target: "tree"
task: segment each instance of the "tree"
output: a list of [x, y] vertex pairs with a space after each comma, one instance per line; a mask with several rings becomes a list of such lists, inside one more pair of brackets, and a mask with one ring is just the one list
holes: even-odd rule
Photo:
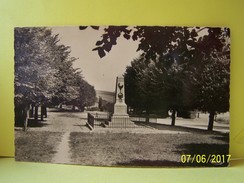
[[[16, 28], [15, 31], [15, 110], [16, 122], [24, 123], [25, 128], [27, 127], [28, 117], [31, 105], [35, 107], [35, 118], [37, 121], [38, 115], [38, 107], [41, 106], [41, 120], [45, 114], [45, 107], [49, 104], [55, 105], [61, 103], [73, 103], [79, 99], [81, 95], [89, 97], [83, 100], [86, 104], [84, 105], [89, 105], [91, 101], [90, 96], [94, 96], [94, 92], [89, 84], [82, 79], [81, 72], [78, 70], [73, 68], [73, 62], [77, 59], [70, 56], [70, 48], [59, 43], [58, 35], [53, 35], [51, 29], [43, 28]], [[81, 88], [83, 87], [87, 88], [84, 90]], [[84, 94], [88, 92], [90, 94]]]
[[182, 98], [182, 75], [178, 65], [173, 64], [167, 67], [163, 63], [165, 62], [153, 61], [147, 61], [142, 57], [132, 62], [130, 67], [127, 67], [125, 74], [126, 92], [126, 100], [127, 104], [134, 109], [141, 111], [145, 110], [147, 114], [147, 120], [149, 120], [149, 114], [153, 112], [154, 113], [164, 113], [169, 110], [173, 111], [171, 116], [172, 118], [172, 125], [176, 124], [175, 123], [175, 115], [177, 110], [183, 105]]
[[15, 45], [14, 43], [15, 50], [15, 106], [16, 122], [20, 121], [21, 124], [24, 120], [24, 128], [28, 127], [27, 126], [30, 104], [38, 106], [42, 101], [45, 97], [45, 92], [43, 92], [42, 84], [48, 76], [52, 73], [53, 69], [50, 64], [50, 55], [46, 54], [48, 51], [47, 41], [51, 34], [50, 30], [43, 28], [15, 28]]
[[134, 112], [138, 112], [140, 113], [144, 111], [146, 114], [146, 122], [149, 122], [149, 115], [156, 110], [159, 110], [161, 105], [158, 104], [162, 101], [159, 99], [162, 95], [159, 94], [159, 88], [155, 87], [155, 83], [153, 83], [153, 73], [155, 66], [153, 62], [149, 63], [145, 61], [143, 57], [140, 58], [136, 60], [135, 60], [131, 63], [131, 67], [127, 67], [125, 74], [125, 83], [126, 101], [129, 106], [134, 109]]
[[142, 113], [144, 110], [146, 113], [146, 121], [149, 122], [149, 115], [153, 110], [155, 107], [155, 98], [153, 95], [153, 90], [156, 88], [152, 88], [150, 84], [150, 68], [146, 62], [145, 62], [143, 57], [139, 57], [141, 58], [135, 60], [132, 62], [130, 67], [128, 66], [125, 73], [125, 94], [126, 92], [125, 100], [127, 104], [128, 105], [135, 110], [133, 111], [136, 112]]
[[94, 87], [90, 85], [87, 81], [83, 80], [82, 80], [80, 84], [79, 91], [79, 96], [77, 100], [76, 100], [80, 109], [82, 110], [80, 111], [84, 111], [85, 107], [88, 107], [94, 105], [96, 100], [96, 93]]
[[[176, 124], [175, 123], [175, 115], [177, 110], [183, 105], [182, 102], [182, 79], [183, 73], [186, 68], [186, 64], [193, 56], [193, 45], [197, 35], [195, 31], [185, 27], [135, 27], [138, 29], [134, 33], [132, 37], [135, 37], [132, 39], [140, 39], [140, 42], [138, 46], [138, 50], [142, 50], [143, 52], [142, 56], [145, 58], [145, 62], [149, 63], [144, 70], [142, 75], [144, 79], [139, 80], [142, 82], [143, 80], [148, 83], [149, 89], [146, 87], [144, 82], [144, 87], [147, 92], [146, 96], [149, 100], [145, 103], [152, 103], [152, 101], [155, 101], [152, 106], [157, 106], [158, 110], [160, 107], [167, 108], [172, 111], [172, 125]], [[152, 91], [152, 95], [149, 95], [148, 91]], [[102, 46], [106, 45], [104, 42]], [[146, 75], [147, 72], [150, 75]], [[160, 102], [163, 100], [165, 102]]]
[[229, 99], [230, 69], [230, 36], [229, 29], [219, 28], [213, 28], [208, 30], [208, 34], [199, 40], [197, 47], [198, 51], [198, 55], [201, 59], [193, 65], [191, 69], [191, 75], [192, 79], [191, 82], [194, 90], [196, 94], [196, 98], [194, 102], [195, 107], [202, 111], [209, 113], [209, 119], [208, 130], [213, 130], [214, 117], [217, 113], [221, 113], [225, 112], [229, 110]]
[[[175, 111], [181, 107], [191, 109], [196, 108], [210, 113], [209, 125], [208, 129], [211, 130], [213, 125], [213, 114], [217, 112], [223, 112], [228, 110], [229, 106], [229, 60], [230, 55], [229, 42], [229, 29], [225, 28], [193, 27], [162, 27], [156, 26], [152, 27], [142, 26], [136, 26], [132, 27], [124, 26], [109, 26], [104, 28], [104, 33], [97, 42], [93, 51], [97, 51], [99, 56], [103, 57], [111, 50], [113, 46], [117, 44], [117, 38], [122, 36], [126, 39], [131, 39], [139, 42], [137, 51], [143, 51], [142, 56], [146, 59], [141, 61], [145, 63], [141, 64], [143, 77], [140, 81], [136, 79], [134, 81], [143, 83], [146, 95], [142, 98], [151, 98], [148, 103], [142, 99], [138, 101], [149, 104], [153, 99], [147, 89], [152, 89], [156, 86], [162, 87], [162, 82], [165, 87], [162, 88], [161, 93], [158, 97], [165, 93], [167, 97], [164, 97], [167, 101], [169, 108], [173, 110], [172, 121], [172, 125], [174, 125]], [[131, 75], [131, 79], [136, 73], [134, 68], [127, 68], [127, 74]], [[140, 84], [134, 84], [130, 83], [132, 87], [140, 90]], [[206, 78], [210, 77], [212, 82], [211, 86], [206, 86], [209, 82]], [[221, 97], [209, 94], [212, 92], [221, 94]], [[205, 96], [201, 93], [209, 93]], [[133, 94], [133, 91], [129, 91], [129, 93]], [[143, 88], [140, 92], [143, 94]], [[200, 87], [205, 87], [204, 90]], [[210, 95], [213, 99], [209, 98]], [[221, 98], [220, 101], [217, 97]], [[216, 106], [213, 110], [213, 106]], [[142, 66], [143, 64], [147, 67]]]
[[99, 110], [101, 110], [102, 112], [103, 102], [102, 104], [103, 101], [101, 96], [99, 96], [98, 101], [98, 106]]

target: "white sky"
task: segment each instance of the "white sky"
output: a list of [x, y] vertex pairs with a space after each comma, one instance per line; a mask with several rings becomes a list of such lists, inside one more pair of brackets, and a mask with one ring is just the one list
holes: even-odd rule
[[95, 30], [90, 27], [84, 30], [79, 30], [79, 26], [76, 27], [56, 27], [52, 28], [54, 34], [59, 34], [60, 43], [71, 47], [71, 56], [78, 58], [78, 60], [74, 62], [74, 68], [79, 68], [82, 70], [82, 74], [85, 80], [90, 84], [94, 86], [96, 90], [113, 91], [115, 90], [116, 77], [124, 73], [126, 68], [134, 58], [137, 58], [140, 54], [140, 52], [136, 52], [139, 43], [132, 40], [127, 40], [122, 37], [117, 40], [117, 45], [114, 45], [109, 53], [105, 54], [107, 55], [101, 59], [96, 51], [91, 50], [96, 47], [95, 45], [96, 41], [100, 40], [103, 32], [103, 27], [100, 27], [99, 31]]

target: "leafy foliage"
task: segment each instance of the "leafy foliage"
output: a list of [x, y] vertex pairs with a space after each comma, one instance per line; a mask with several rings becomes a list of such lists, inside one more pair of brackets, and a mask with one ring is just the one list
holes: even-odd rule
[[198, 60], [198, 62], [192, 64], [191, 69], [189, 69], [192, 78], [191, 82], [193, 86], [195, 93], [195, 107], [200, 110], [205, 111], [210, 113], [210, 118], [212, 118], [209, 123], [209, 130], [212, 130], [213, 126], [213, 119], [215, 114], [225, 112], [229, 110], [229, 99], [230, 95], [229, 91], [230, 79], [230, 34], [229, 29], [214, 28], [208, 30], [208, 35], [200, 39], [197, 46], [198, 50], [198, 54], [201, 59]]
[[37, 106], [46, 104], [55, 105], [62, 103], [68, 103], [79, 106], [93, 105], [95, 99], [95, 89], [85, 81], [83, 79], [80, 71], [73, 68], [73, 62], [77, 59], [70, 56], [70, 48], [59, 43], [58, 35], [53, 35], [51, 29], [45, 28], [15, 28], [15, 102], [16, 108], [20, 108], [22, 110], [26, 110], [31, 103]]
[[[124, 26], [109, 26], [104, 29], [104, 33], [101, 39], [96, 42], [96, 46], [92, 51], [97, 51], [100, 57], [104, 57], [117, 43], [117, 39], [122, 36], [126, 39], [131, 39], [139, 42], [137, 51], [142, 51], [141, 57], [133, 61], [131, 65], [127, 67], [125, 74], [127, 95], [126, 98], [127, 103], [133, 108], [141, 111], [146, 110], [149, 112], [163, 108], [172, 109], [173, 113], [181, 108], [196, 109], [210, 113], [209, 128], [211, 130], [211, 123], [213, 123], [213, 117], [215, 113], [224, 112], [229, 111], [229, 103], [230, 47], [230, 33], [228, 28], [191, 27], [165, 27], [155, 26], [151, 27], [143, 26], [136, 26], [132, 27]], [[174, 124], [174, 120], [172, 115], [172, 124]]]

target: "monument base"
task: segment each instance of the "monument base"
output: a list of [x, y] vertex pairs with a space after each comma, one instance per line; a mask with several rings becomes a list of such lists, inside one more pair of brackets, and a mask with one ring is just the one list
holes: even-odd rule
[[111, 123], [110, 121], [109, 126], [111, 128], [134, 128], [137, 126], [134, 124], [135, 123], [131, 121], [128, 115], [113, 115], [111, 119]]
[[125, 103], [115, 103], [114, 108], [114, 114], [112, 115], [117, 116], [128, 116], [127, 111], [127, 107]]

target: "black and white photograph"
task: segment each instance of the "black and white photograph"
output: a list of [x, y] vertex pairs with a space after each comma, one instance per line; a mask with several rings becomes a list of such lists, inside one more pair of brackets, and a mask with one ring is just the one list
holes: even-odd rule
[[14, 32], [14, 76], [15, 148], [15, 160], [19, 161], [96, 166], [129, 167], [225, 167], [229, 165], [230, 158], [229, 151], [229, 133], [230, 115], [229, 111], [230, 89], [230, 29], [226, 27], [195, 27], [173, 26], [84, 26], [42, 27], [15, 27]]

